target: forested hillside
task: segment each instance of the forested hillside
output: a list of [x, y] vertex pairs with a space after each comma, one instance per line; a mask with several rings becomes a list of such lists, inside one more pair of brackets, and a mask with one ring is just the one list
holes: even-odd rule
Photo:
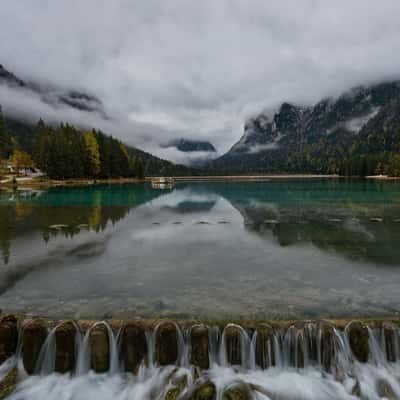
[[97, 178], [137, 177], [159, 175], [186, 175], [195, 172], [185, 166], [177, 165], [125, 144], [118, 140], [97, 130], [82, 131], [69, 124], [61, 124], [56, 127], [47, 125], [42, 120], [35, 126], [23, 121], [12, 118], [3, 117], [0, 110], [0, 158], [5, 159], [11, 157], [15, 150], [21, 150], [31, 155], [36, 166], [46, 173], [50, 178], [59, 179], [88, 177]]
[[311, 107], [302, 107], [287, 103], [282, 104], [278, 112], [271, 116], [266, 113], [262, 113], [248, 120], [245, 125], [243, 137], [224, 155], [210, 164], [210, 173], [216, 170], [222, 173], [307, 173], [351, 175], [362, 176], [376, 174], [400, 175], [400, 82], [392, 82], [373, 86], [353, 89], [336, 99], [325, 99]]

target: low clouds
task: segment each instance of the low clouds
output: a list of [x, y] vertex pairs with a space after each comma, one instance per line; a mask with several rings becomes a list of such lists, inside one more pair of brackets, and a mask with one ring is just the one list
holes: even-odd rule
[[1, 61], [5, 67], [24, 79], [95, 94], [103, 103], [110, 121], [90, 113], [72, 112], [67, 109], [52, 110], [38, 100], [0, 91], [0, 103], [16, 112], [23, 109], [33, 114], [40, 112], [55, 119], [70, 120], [104, 129], [130, 143], [162, 155], [159, 144], [174, 138], [183, 137], [210, 141], [223, 153], [241, 136], [245, 119], [256, 112], [277, 107], [283, 101], [312, 103], [327, 95], [335, 95], [352, 86], [400, 77], [400, 2], [396, 0], [373, 2], [358, 0], [327, 2], [312, 0], [285, 0], [275, 1], [253, 0], [204, 0], [199, 2], [180, 0], [157, 1], [93, 0], [52, 1], [48, 0], [3, 0], [1, 8], [2, 21], [0, 25]]

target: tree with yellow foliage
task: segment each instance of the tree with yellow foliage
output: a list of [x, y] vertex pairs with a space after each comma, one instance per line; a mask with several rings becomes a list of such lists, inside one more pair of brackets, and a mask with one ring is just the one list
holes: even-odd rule
[[83, 136], [85, 144], [86, 150], [86, 172], [87, 176], [98, 176], [100, 173], [100, 154], [99, 147], [95, 133], [92, 131], [88, 132], [83, 132]]
[[27, 152], [19, 150], [15, 150], [12, 157], [11, 161], [12, 165], [18, 174], [20, 172], [19, 171], [23, 169], [32, 168], [34, 164], [32, 159], [30, 155]]

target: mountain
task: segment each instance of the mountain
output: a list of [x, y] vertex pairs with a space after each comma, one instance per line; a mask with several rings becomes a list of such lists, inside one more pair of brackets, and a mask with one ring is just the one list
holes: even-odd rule
[[126, 146], [127, 150], [130, 155], [143, 160], [145, 169], [145, 176], [181, 176], [196, 175], [199, 173], [196, 169], [180, 164], [174, 164], [173, 162], [162, 159], [144, 151], [131, 146]]
[[18, 78], [12, 73], [7, 70], [0, 63], [0, 84], [6, 84], [13, 87], [27, 88], [28, 87], [26, 83]]
[[[323, 173], [338, 172], [345, 160], [367, 154], [385, 152], [397, 152], [397, 145], [387, 145], [393, 142], [390, 138], [397, 135], [394, 130], [398, 128], [398, 121], [400, 110], [400, 81], [396, 81], [364, 87], [357, 87], [345, 93], [338, 98], [325, 98], [312, 107], [305, 107], [284, 102], [275, 114], [261, 113], [247, 120], [244, 126], [244, 133], [240, 140], [232, 146], [230, 150], [210, 164], [211, 169], [216, 169], [228, 172], [238, 172], [246, 170], [248, 172], [304, 172]], [[382, 147], [371, 147], [369, 143], [373, 142], [383, 132], [387, 143]]]
[[[44, 86], [37, 83], [23, 80], [0, 65], [0, 86], [5, 86], [17, 90], [21, 90], [32, 95], [38, 96], [45, 102], [55, 108], [62, 106], [81, 111], [95, 113], [104, 118], [107, 118], [102, 102], [94, 96], [74, 89], [66, 90], [56, 87]], [[186, 175], [196, 173], [193, 169], [161, 159], [151, 154], [131, 146], [125, 145], [128, 153], [132, 156], [142, 159], [144, 166], [146, 175]], [[6, 132], [12, 140], [11, 141], [20, 148], [32, 154], [33, 140], [36, 128], [34, 124], [25, 120], [23, 116], [14, 116], [4, 115]]]
[[[243, 134], [239, 141], [232, 146], [228, 152], [219, 157], [215, 148], [210, 142], [183, 138], [175, 139], [163, 145], [166, 151], [162, 154], [179, 156], [182, 164], [190, 165], [192, 169], [175, 165], [134, 148], [130, 150], [147, 161], [146, 173], [150, 175], [192, 174], [291, 173], [340, 174], [347, 175], [386, 174], [400, 176], [400, 80], [371, 85], [356, 87], [335, 98], [326, 98], [311, 106], [306, 106], [285, 102], [274, 112], [261, 112], [245, 121]], [[66, 90], [60, 88], [45, 86], [22, 79], [0, 65], [0, 87], [4, 86], [35, 95], [56, 109], [61, 106], [86, 112], [95, 113], [100, 117], [107, 118], [102, 102], [94, 96], [74, 89]], [[32, 151], [32, 137], [35, 127], [24, 121], [23, 117], [13, 118], [6, 116], [7, 130], [19, 145], [28, 151]]]
[[169, 142], [162, 147], [168, 148], [173, 147], [182, 152], [216, 152], [216, 149], [210, 142], [206, 141], [195, 140], [180, 138], [182, 139], [176, 139]]
[[39, 96], [41, 100], [55, 108], [59, 107], [60, 105], [72, 108], [80, 111], [91, 112], [98, 112], [103, 118], [107, 117], [101, 100], [92, 95], [76, 90], [66, 90], [56, 87], [46, 86], [33, 82], [24, 81], [11, 72], [4, 68], [3, 65], [0, 65], [0, 85], [19, 90], [24, 90], [34, 95]]

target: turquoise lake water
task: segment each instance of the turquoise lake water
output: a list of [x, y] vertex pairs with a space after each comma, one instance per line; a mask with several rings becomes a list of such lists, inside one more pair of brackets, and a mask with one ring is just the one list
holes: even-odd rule
[[236, 319], [372, 315], [395, 314], [400, 308], [400, 184], [395, 182], [329, 180], [283, 181], [232, 183], [178, 183], [173, 190], [154, 190], [147, 184], [106, 185], [69, 188], [53, 188], [47, 191], [0, 192], [0, 308], [4, 311], [14, 311], [52, 317], [94, 318], [125, 317], [228, 318]]

